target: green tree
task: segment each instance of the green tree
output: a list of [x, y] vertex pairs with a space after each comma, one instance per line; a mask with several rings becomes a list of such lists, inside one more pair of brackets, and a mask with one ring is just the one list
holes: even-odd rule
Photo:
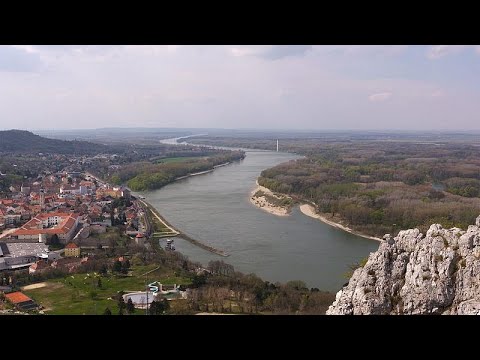
[[163, 302], [152, 301], [150, 304], [149, 310], [149, 314], [152, 315], [160, 315], [163, 313], [164, 309], [164, 307]]
[[112, 315], [112, 314], [111, 310], [107, 307], [104, 312], [103, 315]]
[[98, 288], [102, 288], [102, 283], [101, 278], [98, 278], [97, 281], [97, 286]]
[[118, 301], [119, 315], [123, 315], [124, 313], [124, 311], [126, 307], [125, 300], [124, 302], [123, 296], [120, 296]]
[[121, 272], [125, 274], [128, 273], [128, 269], [130, 268], [130, 263], [128, 259], [126, 259], [121, 265]]
[[126, 305], [126, 309], [128, 314], [133, 314], [135, 310], [135, 308], [131, 298], [129, 298]]
[[103, 276], [107, 275], [108, 269], [106, 265], [107, 264], [103, 264], [100, 269], [99, 272], [102, 276]]
[[165, 312], [166, 312], [170, 309], [170, 305], [169, 301], [165, 298], [162, 300], [163, 306], [162, 313]]
[[192, 287], [195, 288], [201, 287], [201, 286], [206, 284], [206, 275], [202, 274], [203, 275], [194, 275], [193, 279], [192, 280]]
[[113, 265], [112, 271], [113, 270], [115, 272], [121, 272], [122, 270], [122, 263], [118, 260], [116, 260]]
[[53, 234], [49, 240], [47, 241], [47, 245], [53, 245], [55, 246], [60, 244], [60, 242], [59, 238], [57, 234]]

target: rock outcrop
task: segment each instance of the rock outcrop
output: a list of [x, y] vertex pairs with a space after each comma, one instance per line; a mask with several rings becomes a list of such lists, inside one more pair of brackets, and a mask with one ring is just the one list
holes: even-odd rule
[[400, 231], [397, 237], [393, 238], [387, 234], [377, 251], [369, 256], [367, 263], [362, 267], [355, 270], [347, 286], [338, 292], [334, 303], [329, 307], [327, 314], [446, 314], [480, 314], [480, 215], [474, 225], [469, 225], [467, 232], [457, 228], [445, 229], [439, 224], [431, 225], [425, 236], [417, 229]]

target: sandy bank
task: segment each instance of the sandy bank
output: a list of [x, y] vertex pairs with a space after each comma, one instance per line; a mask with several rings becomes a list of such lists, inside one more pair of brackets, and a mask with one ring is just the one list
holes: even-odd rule
[[359, 233], [343, 225], [339, 224], [327, 219], [323, 216], [315, 212], [315, 208], [311, 205], [307, 204], [303, 204], [299, 206], [300, 210], [303, 214], [308, 216], [322, 221], [332, 226], [340, 229], [355, 235], [374, 240], [379, 241], [383, 241], [383, 240], [379, 238], [366, 235]]
[[258, 197], [254, 197], [254, 195], [257, 191], [261, 191], [266, 194], [279, 198], [271, 190], [265, 187], [259, 185], [257, 180], [256, 186], [250, 195], [249, 200], [252, 204], [265, 211], [277, 216], [288, 216], [289, 214], [287, 208], [272, 205], [270, 202], [268, 202], [265, 196]]

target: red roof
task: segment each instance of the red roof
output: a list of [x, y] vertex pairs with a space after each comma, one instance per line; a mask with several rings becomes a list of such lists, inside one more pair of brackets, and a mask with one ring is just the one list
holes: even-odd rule
[[[51, 234], [64, 234], [69, 232], [75, 224], [78, 214], [72, 213], [55, 213], [39, 214], [13, 233], [12, 235], [16, 236], [23, 235]], [[62, 218], [62, 222], [56, 227], [52, 228], [39, 228], [40, 224], [41, 224], [43, 219], [47, 219], [49, 217], [53, 217], [57, 216]]]
[[5, 296], [8, 300], [14, 304], [22, 303], [25, 302], [30, 301], [34, 301], [24, 294], [20, 292], [14, 292], [12, 293], [6, 294]]
[[74, 243], [72, 242], [70, 243], [68, 243], [65, 247], [65, 249], [75, 249], [79, 247]]
[[50, 267], [50, 265], [46, 262], [42, 260], [36, 262], [30, 266], [30, 269], [35, 270], [41, 270]]
[[145, 236], [143, 234], [139, 233], [138, 233], [136, 237], [137, 238], [142, 238]]

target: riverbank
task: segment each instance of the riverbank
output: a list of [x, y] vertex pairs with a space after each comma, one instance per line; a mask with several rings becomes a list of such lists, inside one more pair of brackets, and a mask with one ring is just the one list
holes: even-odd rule
[[208, 173], [213, 172], [214, 169], [210, 169], [208, 170], [195, 173], [187, 174], [187, 175], [176, 178], [174, 181], [176, 181], [190, 177], [204, 174]]
[[180, 234], [181, 233], [177, 230], [163, 218], [155, 208], [144, 200], [137, 200], [142, 203], [145, 207], [149, 209], [153, 215], [157, 218], [159, 222], [163, 224], [163, 227], [168, 229], [172, 233], [168, 235], [172, 236], [175, 236]]
[[162, 224], [172, 232], [172, 236], [176, 236], [181, 238], [205, 250], [220, 256], [227, 257], [230, 255], [224, 252], [224, 251], [205, 244], [195, 239], [194, 239], [175, 228], [167, 221], [165, 220], [155, 208], [155, 207], [144, 200], [139, 200], [142, 204], [146, 206]]
[[254, 196], [259, 191], [267, 195], [275, 198], [281, 201], [281, 198], [275, 194], [269, 189], [260, 185], [259, 186], [258, 179], [256, 182], [256, 187], [252, 191], [249, 197], [250, 203], [259, 208], [271, 214], [278, 216], [288, 216], [290, 209], [285, 207], [275, 205], [268, 201], [267, 196]]
[[334, 222], [319, 214], [315, 212], [315, 208], [309, 204], [303, 204], [299, 207], [301, 212], [305, 215], [319, 220], [329, 225], [340, 229], [347, 232], [361, 237], [370, 239], [378, 241], [383, 241], [382, 239], [375, 237], [366, 235], [355, 231], [344, 225]]
[[213, 172], [216, 168], [225, 166], [230, 164], [230, 162], [226, 162], [228, 163], [225, 163], [213, 166], [213, 168], [208, 170], [194, 173], [188, 174], [187, 175], [176, 178], [174, 181], [176, 181], [190, 177], [195, 176], [196, 176]]

